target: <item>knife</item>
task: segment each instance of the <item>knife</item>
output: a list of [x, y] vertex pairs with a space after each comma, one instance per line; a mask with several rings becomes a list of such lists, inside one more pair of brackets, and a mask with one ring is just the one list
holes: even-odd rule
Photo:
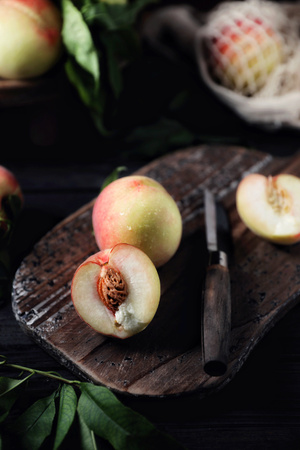
[[[228, 266], [228, 254], [221, 245], [225, 235], [227, 234], [228, 226], [225, 215], [221, 216], [214, 197], [211, 191], [205, 189], [204, 194], [205, 228], [206, 232], [206, 241], [208, 252], [208, 262], [206, 270], [202, 301], [202, 343], [203, 363], [204, 371], [211, 376], [220, 376], [225, 374], [227, 370], [231, 324], [231, 299], [230, 278]], [[222, 233], [222, 239], [219, 238]]]

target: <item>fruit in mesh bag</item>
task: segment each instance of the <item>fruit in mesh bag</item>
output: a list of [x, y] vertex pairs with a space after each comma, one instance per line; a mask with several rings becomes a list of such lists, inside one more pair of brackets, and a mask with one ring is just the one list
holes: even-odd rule
[[283, 45], [281, 35], [263, 18], [259, 17], [255, 14], [244, 13], [240, 12], [232, 17], [228, 15], [214, 25], [214, 33], [210, 37], [208, 41], [208, 47], [211, 57], [211, 69], [214, 76], [221, 84], [244, 95], [253, 95], [266, 84], [268, 78], [283, 60]]

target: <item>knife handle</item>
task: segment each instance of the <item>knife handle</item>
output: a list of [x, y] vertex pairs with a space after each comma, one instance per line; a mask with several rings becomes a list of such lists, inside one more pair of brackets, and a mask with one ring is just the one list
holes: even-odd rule
[[226, 255], [221, 252], [213, 252], [210, 263], [207, 268], [203, 295], [202, 312], [202, 341], [203, 363], [205, 372], [213, 376], [221, 376], [226, 372], [227, 368], [230, 335], [231, 329], [231, 311], [230, 278], [226, 260]]

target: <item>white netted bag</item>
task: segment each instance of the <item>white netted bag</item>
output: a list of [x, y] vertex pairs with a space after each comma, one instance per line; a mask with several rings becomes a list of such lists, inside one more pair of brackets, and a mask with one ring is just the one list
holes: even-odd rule
[[221, 4], [207, 15], [205, 22], [198, 30], [196, 37], [196, 56], [202, 77], [208, 86], [224, 101], [247, 121], [269, 127], [279, 127], [283, 125], [300, 128], [300, 39], [299, 35], [300, 23], [300, 5], [278, 4], [272, 2], [256, 0], [227, 2]]

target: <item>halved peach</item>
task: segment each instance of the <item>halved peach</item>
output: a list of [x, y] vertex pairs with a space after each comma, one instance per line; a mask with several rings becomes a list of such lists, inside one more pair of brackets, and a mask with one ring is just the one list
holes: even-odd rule
[[242, 220], [251, 231], [257, 235], [263, 238], [278, 244], [293, 244], [300, 241], [300, 178], [289, 174], [282, 174], [267, 177], [261, 174], [248, 174], [239, 184], [236, 194], [236, 204], [239, 215]]
[[141, 250], [129, 244], [117, 244], [111, 249], [100, 251], [86, 259], [77, 269], [72, 280], [71, 295], [76, 311], [82, 319], [96, 331], [105, 335], [109, 335], [124, 339], [144, 330], [152, 320], [157, 310], [160, 299], [160, 280], [156, 268], [148, 256]]

